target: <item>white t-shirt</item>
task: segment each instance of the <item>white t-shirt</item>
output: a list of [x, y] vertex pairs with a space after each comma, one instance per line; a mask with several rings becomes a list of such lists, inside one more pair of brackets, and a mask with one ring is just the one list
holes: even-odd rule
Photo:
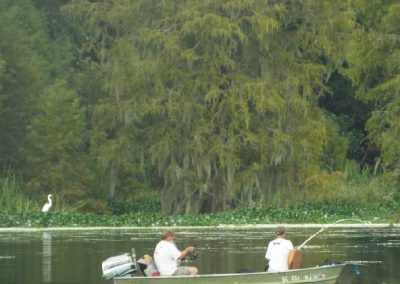
[[169, 276], [174, 273], [178, 266], [178, 259], [181, 253], [173, 242], [169, 242], [162, 239], [156, 246], [154, 253], [154, 259], [156, 266], [158, 270], [162, 276]]
[[288, 270], [288, 260], [289, 252], [293, 249], [293, 245], [291, 241], [281, 238], [277, 238], [269, 243], [266, 253], [265, 258], [269, 260], [269, 267], [268, 272], [280, 272]]

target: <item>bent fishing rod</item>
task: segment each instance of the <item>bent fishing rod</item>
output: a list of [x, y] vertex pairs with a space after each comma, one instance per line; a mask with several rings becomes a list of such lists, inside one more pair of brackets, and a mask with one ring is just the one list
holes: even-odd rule
[[311, 236], [299, 246], [291, 250], [289, 254], [288, 259], [289, 268], [293, 269], [298, 268], [300, 268], [300, 264], [302, 256], [301, 249], [310, 241], [321, 233], [328, 228], [333, 226], [334, 225], [345, 221], [349, 221], [350, 220], [365, 223], [367, 222], [358, 219], [352, 218], [345, 218], [347, 219], [342, 219], [335, 222], [331, 224], [326, 225]]
[[321, 233], [326, 229], [333, 226], [333, 225], [346, 221], [357, 221], [363, 223], [367, 223], [364, 221], [359, 219], [349, 218], [345, 218], [347, 219], [342, 219], [335, 222], [331, 224], [329, 224], [325, 226], [318, 231], [314, 234], [311, 236], [299, 246], [298, 245], [297, 249], [301, 249], [303, 247], [311, 240], [315, 237], [319, 235]]

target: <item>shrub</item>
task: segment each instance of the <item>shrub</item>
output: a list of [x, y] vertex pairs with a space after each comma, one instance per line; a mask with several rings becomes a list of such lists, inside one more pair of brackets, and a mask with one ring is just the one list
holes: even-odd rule
[[7, 171], [4, 176], [0, 178], [0, 207], [3, 212], [22, 212], [27, 211], [31, 208], [37, 208], [36, 202], [28, 198], [24, 193], [21, 188], [21, 181], [14, 175]]

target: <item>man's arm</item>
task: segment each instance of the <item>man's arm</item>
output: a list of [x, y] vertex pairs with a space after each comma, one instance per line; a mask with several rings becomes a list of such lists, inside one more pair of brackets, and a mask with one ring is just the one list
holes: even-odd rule
[[266, 259], [266, 265], [264, 269], [264, 271], [268, 271], [269, 267], [269, 259]]
[[187, 247], [186, 249], [182, 251], [180, 256], [177, 258], [180, 260], [184, 260], [186, 257], [187, 256], [196, 249], [193, 247]]

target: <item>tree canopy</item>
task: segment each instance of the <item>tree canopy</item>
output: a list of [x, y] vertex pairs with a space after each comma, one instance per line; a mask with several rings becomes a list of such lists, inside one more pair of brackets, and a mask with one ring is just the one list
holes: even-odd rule
[[27, 190], [37, 193], [55, 190], [70, 201], [86, 200], [89, 209], [104, 201], [159, 195], [164, 213], [187, 213], [216, 212], [238, 207], [262, 207], [329, 198], [346, 167], [353, 159], [360, 167], [371, 166], [376, 174], [393, 174], [398, 172], [399, 134], [399, 18], [400, 6], [394, 1], [340, 0], [336, 1], [300, 0], [275, 1], [235, 0], [207, 1], [183, 0], [83, 0], [53, 1], [50, 6], [40, 1], [1, 1], [4, 7], [0, 35], [0, 109], [2, 140], [0, 144], [1, 164], [23, 174]]

